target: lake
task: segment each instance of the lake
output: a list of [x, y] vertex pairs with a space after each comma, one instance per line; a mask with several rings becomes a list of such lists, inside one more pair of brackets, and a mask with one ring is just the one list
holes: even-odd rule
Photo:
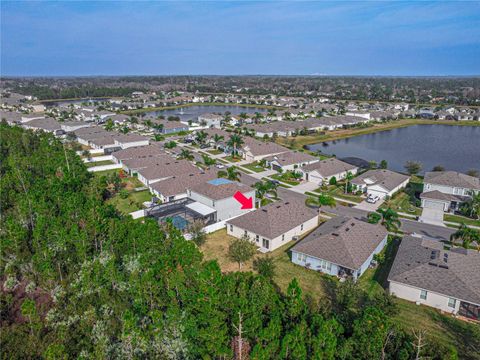
[[168, 110], [152, 111], [146, 113], [147, 115], [151, 115], [155, 116], [162, 115], [166, 117], [173, 116], [179, 116], [182, 121], [185, 121], [196, 118], [200, 115], [207, 113], [216, 113], [223, 114], [228, 111], [233, 115], [238, 115], [241, 113], [247, 113], [252, 114], [256, 112], [265, 113], [269, 110], [263, 108], [251, 107], [234, 106], [226, 105], [206, 105], [204, 106], [198, 105], [194, 106], [191, 106]]
[[426, 171], [430, 171], [435, 165], [441, 165], [447, 170], [465, 172], [471, 169], [480, 170], [480, 127], [472, 126], [438, 125], [415, 125], [407, 127], [358, 136], [329, 142], [311, 145], [307, 148], [314, 151], [319, 150], [326, 154], [335, 154], [337, 158], [356, 157], [369, 161], [373, 160], [378, 162], [385, 159], [388, 163], [388, 169], [405, 172], [404, 163], [409, 160], [420, 161], [423, 165], [422, 174]]

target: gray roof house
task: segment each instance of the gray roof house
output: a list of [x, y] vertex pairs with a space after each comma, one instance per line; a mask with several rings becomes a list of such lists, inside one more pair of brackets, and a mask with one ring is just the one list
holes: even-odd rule
[[271, 156], [265, 158], [267, 165], [273, 169], [278, 171], [281, 169], [282, 171], [293, 170], [297, 168], [318, 162], [319, 158], [313, 156], [307, 153], [301, 152], [291, 151]]
[[267, 142], [259, 141], [253, 138], [249, 137], [244, 137], [244, 144], [242, 150], [243, 156], [246, 160], [251, 161], [258, 161], [266, 157], [276, 155], [290, 151], [288, 148], [282, 146], [272, 142]]
[[385, 169], [377, 169], [375, 170], [369, 170], [355, 178], [351, 182], [356, 187], [369, 195], [375, 195], [384, 200], [387, 196], [391, 196], [408, 184], [410, 177], [408, 176]]
[[453, 212], [459, 209], [462, 203], [466, 202], [471, 198], [471, 194], [480, 192], [480, 180], [479, 178], [453, 171], [442, 171], [438, 172], [426, 172], [424, 179], [424, 185], [423, 192], [420, 196], [421, 200], [421, 206], [430, 212], [437, 211], [443, 216], [443, 212]]
[[321, 185], [328, 182], [333, 176], [338, 180], [344, 179], [349, 171], [353, 175], [357, 174], [358, 167], [342, 161], [335, 158], [330, 158], [301, 167], [300, 171], [303, 175], [303, 178], [308, 181]]
[[298, 265], [335, 276], [344, 277], [351, 277], [356, 280], [362, 274], [367, 270], [371, 263], [374, 255], [382, 251], [387, 241], [387, 232], [385, 228], [380, 225], [370, 224], [354, 218], [339, 216], [327, 221], [316, 229], [300, 242], [291, 249], [292, 255], [292, 262]]
[[460, 248], [454, 248], [450, 250], [445, 250], [441, 242], [417, 237], [405, 236], [401, 243], [388, 277], [390, 293], [400, 298], [439, 309], [443, 311], [478, 320], [480, 319], [480, 255], [477, 251]]
[[248, 199], [252, 198], [252, 204], [255, 204], [255, 190], [246, 185], [222, 178], [217, 178], [191, 187], [186, 191], [189, 198], [206, 206], [216, 211], [215, 221], [221, 221], [229, 219], [235, 216], [241, 215], [252, 210], [250, 209], [242, 209], [243, 206], [233, 197], [235, 193], [240, 192]]
[[318, 212], [310, 208], [306, 207], [303, 201], [294, 201], [282, 202], [275, 202], [251, 212], [231, 220], [227, 221], [227, 233], [232, 236], [240, 238], [246, 234], [263, 252], [272, 251], [301, 236], [318, 226]]

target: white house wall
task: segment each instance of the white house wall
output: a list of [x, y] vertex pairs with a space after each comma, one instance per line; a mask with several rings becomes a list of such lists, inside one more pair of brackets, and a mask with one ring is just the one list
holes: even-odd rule
[[421, 291], [422, 289], [399, 283], [390, 280], [389, 285], [389, 290], [390, 294], [406, 300], [414, 302], [433, 307], [446, 312], [451, 313], [457, 313], [459, 309], [460, 305], [460, 300], [456, 299], [456, 304], [455, 308], [448, 307], [448, 303], [450, 296], [448, 296], [433, 292], [427, 290], [427, 296], [425, 300], [420, 298]]

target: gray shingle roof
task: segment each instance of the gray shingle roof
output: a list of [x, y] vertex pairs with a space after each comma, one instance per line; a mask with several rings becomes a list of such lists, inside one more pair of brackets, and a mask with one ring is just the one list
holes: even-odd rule
[[271, 155], [278, 154], [289, 151], [289, 149], [272, 142], [267, 142], [259, 141], [253, 138], [249, 137], [243, 137], [244, 141], [243, 150], [249, 150], [254, 156]]
[[435, 191], [424, 192], [420, 194], [420, 198], [431, 199], [435, 200], [448, 201], [463, 201], [465, 197], [455, 196], [457, 195], [443, 193], [437, 190], [433, 190]]
[[330, 158], [315, 163], [304, 166], [302, 169], [305, 172], [317, 171], [321, 175], [324, 177], [329, 177], [337, 174], [356, 169], [356, 166], [347, 163], [339, 160], [335, 158]]
[[[458, 248], [450, 250], [443, 250], [443, 246], [440, 242], [409, 236], [405, 236], [401, 243], [389, 275], [388, 280], [435, 292], [480, 305], [480, 253], [473, 250], [467, 250]], [[443, 260], [447, 254], [447, 262]]]
[[374, 182], [371, 184], [367, 185], [379, 185], [386, 189], [386, 190], [391, 191], [404, 182], [409, 179], [409, 176], [398, 173], [385, 169], [370, 170], [353, 179], [351, 184], [364, 185], [367, 183], [364, 180], [368, 179]]
[[480, 190], [480, 178], [474, 177], [468, 175], [453, 171], [442, 171], [440, 172], [425, 172], [424, 183], [443, 185], [464, 188], [471, 189]]
[[161, 181], [155, 183], [151, 185], [152, 190], [157, 191], [164, 196], [171, 196], [186, 193], [187, 189], [202, 183], [217, 178], [216, 171], [212, 170], [207, 170], [207, 171], [199, 173], [197, 171], [192, 173], [178, 176], [174, 176], [168, 179]]
[[318, 160], [319, 159], [315, 157], [306, 153], [300, 152], [289, 151], [284, 153], [283, 153], [265, 158], [265, 160], [270, 161], [276, 161], [282, 166], [297, 164]]
[[167, 155], [159, 144], [151, 144], [151, 145], [136, 147], [132, 147], [114, 152], [112, 154], [116, 159], [121, 160], [131, 159], [135, 158], [150, 157], [160, 155]]
[[244, 194], [248, 192], [253, 192], [253, 189], [243, 184], [237, 182], [229, 181], [222, 184], [216, 185], [209, 182], [205, 182], [191, 187], [190, 190], [197, 193], [205, 196], [213, 200], [218, 200], [227, 198], [232, 197], [238, 191]]
[[318, 212], [305, 206], [304, 202], [298, 201], [290, 201], [288, 202], [275, 202], [229, 221], [228, 223], [243, 229], [265, 237], [271, 239], [275, 238], [296, 227], [308, 220], [318, 217]]
[[367, 223], [354, 218], [339, 216], [328, 221], [317, 228], [299, 243], [292, 248], [292, 251], [298, 252], [331, 262], [354, 270], [359, 269], [380, 243], [387, 235], [386, 229], [380, 225], [376, 225]]

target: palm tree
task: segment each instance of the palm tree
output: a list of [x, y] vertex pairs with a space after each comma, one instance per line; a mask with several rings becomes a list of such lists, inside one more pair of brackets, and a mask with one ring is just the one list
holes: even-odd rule
[[219, 171], [216, 175], [220, 178], [226, 178], [229, 180], [235, 181], [239, 181], [240, 179], [241, 174], [234, 165], [226, 169], [226, 171]]
[[256, 197], [261, 201], [264, 197], [266, 194], [270, 194], [274, 196], [276, 199], [277, 195], [277, 184], [271, 181], [267, 181], [263, 182], [264, 181], [260, 181], [254, 184], [254, 186], [256, 190]]
[[205, 131], [201, 130], [202, 131], [197, 132], [196, 137], [196, 141], [201, 144], [203, 144], [208, 136], [208, 135]]
[[206, 166], [211, 166], [216, 164], [216, 160], [211, 158], [211, 157], [202, 154], [202, 157], [204, 162]]
[[470, 216], [472, 217], [476, 216], [477, 219], [480, 219], [480, 192], [478, 193], [473, 193], [473, 191], [470, 195], [472, 196], [471, 200], [468, 202], [468, 206], [470, 211]]
[[317, 207], [326, 206], [333, 207], [337, 204], [336, 203], [335, 199], [331, 196], [327, 194], [323, 193], [321, 193], [316, 197], [308, 197], [305, 202], [307, 206], [312, 206]]
[[462, 240], [462, 247], [466, 248], [466, 249], [470, 248], [471, 244], [474, 242], [476, 242], [477, 251], [480, 251], [480, 231], [470, 228], [464, 223], [462, 223], [458, 230], [450, 236], [450, 240], [453, 242], [456, 240]]
[[389, 231], [393, 232], [397, 232], [398, 230], [401, 225], [398, 214], [393, 210], [390, 208], [386, 208], [388, 209], [378, 209], [377, 211], [382, 217], [381, 225], [382, 224]]
[[243, 125], [244, 121], [248, 118], [248, 115], [245, 113], [243, 112], [239, 114], [240, 124], [241, 125]]
[[178, 157], [178, 159], [185, 159], [190, 161], [194, 159], [194, 156], [191, 151], [186, 149], [182, 149]]
[[217, 149], [218, 145], [224, 138], [224, 136], [218, 134], [214, 134], [213, 139], [215, 145], [215, 149]]
[[231, 135], [229, 140], [227, 143], [227, 145], [233, 148], [233, 152], [232, 156], [234, 159], [237, 154], [238, 153], [237, 148], [244, 144], [244, 142], [241, 136], [236, 134], [232, 134], [234, 135]]
[[345, 181], [346, 179], [345, 186], [345, 194], [347, 194], [348, 190], [348, 186], [349, 182], [353, 179], [353, 175], [349, 170], [346, 175]]
[[261, 119], [263, 119], [263, 115], [261, 113], [257, 112], [255, 112], [254, 117], [254, 121], [257, 125], [259, 121], [260, 122]]

